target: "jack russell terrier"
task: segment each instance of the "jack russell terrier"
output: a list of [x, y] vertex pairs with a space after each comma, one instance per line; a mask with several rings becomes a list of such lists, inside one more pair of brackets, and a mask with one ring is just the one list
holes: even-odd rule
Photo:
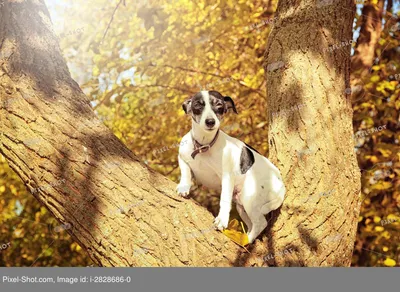
[[228, 96], [222, 96], [218, 91], [201, 91], [184, 102], [182, 106], [186, 114], [190, 114], [192, 118], [192, 129], [183, 137], [180, 145], [178, 158], [181, 176], [177, 191], [182, 197], [188, 197], [192, 183], [192, 173], [198, 183], [221, 192], [219, 213], [214, 222], [217, 229], [222, 230], [228, 226], [232, 199], [236, 202], [236, 207], [240, 216], [247, 226], [248, 240], [251, 244], [267, 226], [266, 214], [280, 207], [284, 199], [285, 187], [278, 169], [271, 162], [245, 143], [226, 134], [219, 129], [223, 115], [230, 109], [237, 113], [233, 100]]

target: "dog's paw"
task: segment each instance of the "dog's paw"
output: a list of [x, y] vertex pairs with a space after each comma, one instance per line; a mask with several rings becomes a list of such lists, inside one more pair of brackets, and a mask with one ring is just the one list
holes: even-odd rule
[[188, 197], [190, 191], [191, 185], [187, 184], [179, 184], [176, 189], [177, 193], [181, 196], [185, 198]]
[[226, 229], [228, 227], [229, 219], [229, 213], [228, 216], [219, 214], [216, 218], [215, 217], [214, 224], [215, 228], [221, 231], [224, 229]]

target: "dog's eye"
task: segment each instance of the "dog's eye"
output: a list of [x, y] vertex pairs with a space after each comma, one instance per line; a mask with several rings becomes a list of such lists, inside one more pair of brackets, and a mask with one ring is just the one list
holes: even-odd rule
[[202, 110], [198, 108], [194, 108], [193, 111], [194, 114], [197, 115], [201, 114]]
[[224, 112], [224, 108], [223, 107], [219, 107], [218, 109], [217, 107], [217, 113], [219, 114], [223, 114]]
[[202, 110], [203, 110], [203, 106], [199, 103], [195, 103], [197, 104], [194, 104], [192, 109], [194, 114], [197, 115], [201, 114]]
[[205, 105], [202, 103], [198, 102], [193, 105], [195, 108], [201, 108]]

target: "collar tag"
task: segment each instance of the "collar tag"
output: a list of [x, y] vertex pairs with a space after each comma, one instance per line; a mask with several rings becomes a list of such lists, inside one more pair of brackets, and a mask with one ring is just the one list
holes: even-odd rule
[[205, 146], [200, 146], [202, 147], [198, 148], [200, 153], [202, 153], [207, 151], [212, 147], [209, 145], [203, 145]]

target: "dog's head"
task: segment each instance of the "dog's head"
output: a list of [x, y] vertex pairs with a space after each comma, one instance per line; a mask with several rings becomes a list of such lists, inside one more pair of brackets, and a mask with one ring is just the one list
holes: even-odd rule
[[186, 114], [190, 114], [195, 122], [201, 126], [204, 130], [209, 131], [214, 131], [220, 127], [220, 123], [225, 113], [227, 113], [229, 109], [233, 109], [236, 114], [237, 112], [235, 105], [231, 97], [227, 96], [222, 96], [219, 92], [215, 91], [201, 91], [190, 98], [183, 103], [182, 106]]

